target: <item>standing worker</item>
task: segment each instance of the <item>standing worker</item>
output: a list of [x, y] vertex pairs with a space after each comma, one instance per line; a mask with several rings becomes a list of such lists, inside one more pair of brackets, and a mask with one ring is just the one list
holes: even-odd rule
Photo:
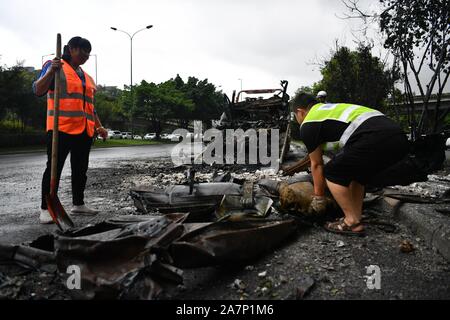
[[[337, 221], [326, 225], [326, 229], [331, 232], [350, 235], [364, 235], [364, 227], [361, 222], [365, 185], [380, 172], [403, 159], [408, 153], [408, 142], [406, 136], [398, 125], [380, 112], [366, 107], [349, 104], [327, 104], [319, 103], [314, 96], [304, 93], [300, 93], [292, 100], [292, 109], [300, 126], [300, 138], [306, 146], [311, 162], [311, 168], [314, 184], [314, 194], [311, 205], [312, 209], [317, 212], [324, 212], [326, 203], [324, 195], [326, 185], [344, 213], [345, 217]], [[325, 166], [323, 160], [323, 151], [335, 150], [336, 154]]]
[[93, 79], [80, 67], [88, 60], [91, 50], [91, 45], [88, 40], [80, 37], [73, 37], [64, 48], [61, 61], [58, 57], [44, 64], [38, 79], [33, 84], [33, 91], [35, 95], [40, 96], [47, 94], [47, 151], [48, 159], [42, 182], [42, 197], [40, 217], [40, 223], [45, 224], [53, 222], [48, 210], [45, 196], [50, 192], [50, 179], [52, 144], [52, 135], [54, 116], [54, 83], [55, 73], [62, 69], [61, 80], [59, 126], [58, 163], [58, 185], [65, 160], [70, 151], [73, 208], [71, 213], [92, 215], [98, 213], [98, 211], [87, 207], [84, 202], [84, 192], [87, 179], [86, 173], [88, 168], [90, 150], [95, 132], [103, 138], [107, 138], [107, 131], [102, 126], [94, 107], [94, 96], [96, 89], [96, 85]]

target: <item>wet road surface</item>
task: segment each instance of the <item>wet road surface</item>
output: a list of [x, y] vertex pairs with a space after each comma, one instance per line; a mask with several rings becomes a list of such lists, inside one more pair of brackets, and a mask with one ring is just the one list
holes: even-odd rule
[[[46, 152], [29, 153], [6, 155], [0, 155], [0, 239], [6, 233], [23, 230], [30, 227], [41, 227], [36, 223], [39, 212], [41, 195], [41, 181], [47, 158]], [[165, 145], [156, 145], [92, 149], [90, 156], [90, 161], [88, 174], [88, 184], [96, 179], [93, 169], [112, 166], [119, 161], [138, 160], [144, 160], [170, 156], [170, 152], [174, 145], [169, 144]], [[59, 195], [67, 211], [71, 204], [70, 197], [71, 192], [70, 179], [70, 154], [66, 160], [62, 174]]]

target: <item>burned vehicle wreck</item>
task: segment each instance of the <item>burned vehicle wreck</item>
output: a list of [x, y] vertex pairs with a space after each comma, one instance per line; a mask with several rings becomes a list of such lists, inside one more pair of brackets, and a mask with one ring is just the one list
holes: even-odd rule
[[[244, 90], [237, 93], [234, 90], [231, 101], [225, 94], [226, 101], [223, 113], [219, 121], [215, 121], [214, 128], [224, 131], [229, 130], [241, 130], [248, 133], [248, 130], [255, 130], [258, 136], [258, 140], [267, 138], [260, 135], [268, 133], [267, 140], [270, 145], [272, 130], [278, 130], [279, 136], [278, 143], [279, 149], [277, 157], [281, 163], [289, 150], [290, 142], [290, 114], [289, 103], [290, 97], [287, 93], [288, 81], [282, 80], [279, 89], [266, 89]], [[244, 151], [248, 151], [249, 147], [253, 142], [247, 138]], [[274, 94], [266, 99], [261, 95], [267, 95]], [[249, 95], [243, 99], [244, 94]]]

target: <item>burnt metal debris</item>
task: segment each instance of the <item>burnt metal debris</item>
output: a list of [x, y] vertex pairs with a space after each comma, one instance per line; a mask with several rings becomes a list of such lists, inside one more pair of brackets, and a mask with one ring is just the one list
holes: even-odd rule
[[184, 185], [172, 185], [165, 189], [150, 187], [140, 187], [131, 189], [130, 194], [138, 210], [145, 214], [152, 213], [155, 209], [162, 213], [177, 212], [190, 212], [190, 221], [204, 221], [217, 207], [224, 195], [241, 195], [242, 186], [236, 183], [222, 182], [218, 183], [208, 183]]
[[181, 268], [191, 268], [202, 267], [226, 263], [230, 264], [236, 262], [242, 263], [255, 258], [266, 252], [274, 249], [284, 240], [295, 232], [296, 228], [296, 222], [292, 219], [283, 221], [277, 220], [245, 221], [236, 222], [224, 221], [220, 222], [194, 225], [190, 226], [192, 230], [172, 244], [170, 252], [174, 260], [175, 265]]
[[[242, 183], [229, 182], [193, 183], [191, 176], [186, 184], [169, 186], [165, 190], [153, 187], [137, 187], [131, 189], [130, 194], [138, 210], [146, 215], [155, 211], [163, 213], [170, 212], [190, 212], [189, 222], [199, 222], [210, 221], [214, 214], [219, 219], [229, 218], [236, 220], [253, 217], [266, 217], [270, 211], [274, 202], [280, 200], [282, 210], [306, 216], [311, 214], [310, 205], [314, 191], [310, 176], [301, 176], [292, 178], [283, 182], [269, 179], [263, 179], [256, 182], [246, 181]], [[331, 196], [327, 198], [329, 211], [337, 207]]]
[[14, 262], [25, 267], [50, 272], [58, 270], [63, 278], [68, 277], [67, 271], [70, 266], [77, 266], [80, 270], [80, 286], [84, 290], [69, 290], [76, 299], [100, 299], [127, 298], [136, 299], [155, 299], [162, 291], [162, 283], [170, 283], [177, 284], [182, 283], [182, 271], [170, 264], [171, 260], [167, 253], [168, 246], [176, 239], [183, 235], [184, 229], [182, 223], [188, 214], [170, 214], [162, 216], [124, 216], [119, 218], [107, 220], [100, 223], [41, 237], [28, 246], [0, 246], [0, 262]]
[[[163, 216], [131, 216], [108, 220], [103, 223], [74, 230], [70, 232], [55, 238], [55, 253], [59, 272], [65, 272], [70, 265], [77, 265], [83, 270], [81, 277], [82, 293], [85, 298], [127, 298], [134, 297], [138, 292], [138, 298], [145, 299], [155, 298], [161, 291], [161, 286], [156, 278], [178, 284], [182, 282], [182, 271], [177, 269], [170, 265], [170, 259], [166, 256], [165, 251], [172, 242], [183, 234], [184, 230], [182, 223], [186, 219], [186, 214], [172, 214]], [[136, 285], [139, 289], [135, 290]]]
[[[238, 93], [234, 92], [231, 101], [226, 95], [226, 103], [224, 108], [224, 112], [221, 117], [214, 126], [216, 129], [223, 130], [232, 129], [234, 130], [241, 129], [246, 132], [249, 128], [257, 131], [261, 129], [279, 129], [279, 141], [280, 151], [279, 158], [281, 164], [289, 150], [290, 142], [290, 123], [291, 115], [289, 107], [289, 102], [290, 98], [287, 93], [288, 81], [282, 80], [280, 89], [267, 89], [243, 90]], [[273, 96], [265, 99], [261, 95], [264, 94], [273, 94]], [[240, 99], [243, 94], [250, 95], [241, 102]]]
[[[105, 220], [99, 223], [44, 236], [37, 239], [28, 245], [10, 246], [0, 245], [0, 261], [14, 262], [22, 266], [48, 272], [58, 271], [63, 281], [68, 281], [67, 271], [72, 266], [77, 266], [80, 270], [82, 290], [70, 290], [70, 294], [76, 299], [156, 299], [163, 293], [165, 288], [183, 283], [183, 272], [180, 268], [192, 268], [244, 262], [255, 258], [277, 247], [297, 230], [297, 222], [293, 219], [266, 219], [270, 213], [273, 202], [272, 198], [265, 195], [267, 191], [250, 181], [245, 181], [242, 185], [229, 182], [206, 183], [171, 186], [166, 190], [152, 188], [144, 189], [134, 189], [130, 192], [135, 198], [137, 205], [148, 208], [153, 205], [168, 212], [162, 215], [135, 215]], [[178, 209], [194, 211], [202, 206], [211, 210], [210, 215], [200, 223], [187, 223], [190, 213], [172, 213]]]
[[163, 216], [125, 216], [118, 219], [111, 219], [97, 224], [71, 230], [61, 233], [42, 237], [33, 243], [43, 247], [39, 248], [24, 245], [16, 246], [0, 246], [0, 261], [15, 262], [23, 266], [48, 272], [53, 272], [57, 269], [65, 282], [68, 276], [66, 272], [72, 265], [80, 268], [81, 281], [80, 286], [84, 290], [70, 290], [73, 297], [79, 299], [157, 299], [165, 287], [183, 283], [183, 272], [180, 268], [189, 268], [211, 266], [227, 263], [240, 262], [255, 258], [276, 247], [296, 230], [296, 223], [293, 219], [283, 221], [275, 220], [245, 221], [235, 222], [223, 221], [194, 224], [183, 223], [189, 214], [168, 214]]
[[56, 262], [55, 257], [53, 253], [48, 251], [24, 245], [10, 245], [0, 244], [0, 262], [13, 262], [21, 266], [26, 268], [37, 269], [42, 270], [48, 272], [52, 272], [56, 270], [55, 264]]

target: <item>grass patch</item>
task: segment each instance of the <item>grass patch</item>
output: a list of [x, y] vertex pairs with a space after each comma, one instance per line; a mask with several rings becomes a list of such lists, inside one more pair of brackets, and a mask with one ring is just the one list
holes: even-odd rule
[[94, 143], [93, 147], [96, 148], [118, 147], [132, 146], [149, 145], [154, 145], [161, 144], [170, 143], [170, 141], [163, 141], [143, 140], [139, 140], [117, 139], [107, 139], [106, 141], [100, 140], [96, 140]]
[[22, 134], [29, 133], [40, 132], [43, 130], [41, 129], [36, 129], [29, 126], [27, 126], [23, 127], [23, 123], [21, 122], [22, 121], [5, 119], [0, 121], [0, 132], [3, 133], [9, 133], [13, 134], [18, 133]]

